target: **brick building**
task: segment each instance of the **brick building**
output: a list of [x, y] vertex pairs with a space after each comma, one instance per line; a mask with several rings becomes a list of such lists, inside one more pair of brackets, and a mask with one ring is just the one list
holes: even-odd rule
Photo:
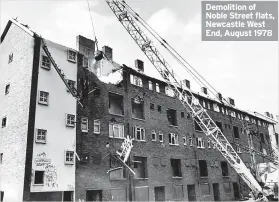
[[[49, 49], [54, 59], [68, 80], [68, 84], [77, 87], [78, 92], [84, 92], [85, 81], [89, 80], [88, 96], [82, 99], [83, 106], [79, 105], [67, 90], [65, 86], [42, 49], [40, 37], [27, 26], [10, 19], [1, 37], [1, 46], [0, 103], [1, 126], [0, 131], [0, 198], [4, 201], [35, 201], [45, 200], [54, 201], [89, 200], [124, 200], [233, 200], [247, 194], [247, 188], [217, 150], [212, 142], [208, 141], [177, 98], [173, 98], [173, 93], [163, 80], [150, 77], [144, 73], [144, 65], [140, 60], [136, 60], [134, 68], [108, 61], [104, 59], [94, 63], [94, 42], [81, 36], [77, 36], [77, 50], [46, 40]], [[247, 166], [251, 167], [251, 155], [246, 152], [248, 145], [248, 138], [242, 131], [242, 120], [247, 116], [257, 133], [252, 136], [254, 147], [261, 152], [271, 153], [270, 143], [267, 126], [274, 123], [255, 114], [226, 105], [208, 95], [204, 87], [201, 93], [194, 93], [237, 150]], [[119, 148], [127, 135], [134, 137], [132, 152], [128, 163], [135, 172], [134, 176], [116, 162], [111, 161], [108, 154]], [[113, 53], [111, 47], [103, 46], [103, 52], [113, 61]], [[267, 161], [262, 155], [256, 155], [256, 163]], [[121, 168], [111, 172], [106, 172], [112, 168]], [[185, 86], [190, 87], [190, 82], [185, 80]], [[230, 99], [231, 104], [234, 105], [234, 100]]]
[[[103, 61], [96, 63], [89, 72], [79, 64], [78, 75], [79, 79], [88, 77], [89, 81], [90, 93], [85, 108], [77, 107], [77, 120], [83, 120], [82, 125], [77, 125], [77, 152], [83, 160], [76, 162], [76, 187], [75, 192], [76, 200], [134, 200], [138, 201], [153, 200], [233, 200], [248, 195], [248, 188], [241, 180], [215, 147], [206, 137], [183, 107], [178, 99], [173, 97], [173, 93], [164, 81], [153, 78], [144, 73], [144, 65], [140, 60], [136, 60], [133, 68], [125, 66], [113, 65]], [[236, 108], [233, 99], [229, 99], [231, 105], [223, 104], [218, 100], [207, 95], [207, 88], [202, 88], [202, 93], [194, 93], [237, 151], [247, 166], [251, 168], [251, 155], [248, 151], [248, 138], [243, 129], [242, 122], [244, 118], [248, 119], [256, 133], [251, 137], [255, 150], [271, 155], [271, 149], [268, 128], [269, 121], [252, 113]], [[121, 169], [113, 172], [107, 173], [110, 168], [119, 167], [116, 162], [111, 163], [107, 155], [120, 147], [126, 134], [134, 138], [133, 147], [128, 164], [136, 172], [135, 176], [129, 174], [128, 169]], [[269, 161], [260, 155], [254, 155], [257, 163]], [[105, 46], [103, 50], [112, 59], [112, 49]], [[86, 45], [81, 45], [78, 50], [83, 54], [82, 48]], [[190, 87], [190, 82], [185, 80], [185, 85]]]

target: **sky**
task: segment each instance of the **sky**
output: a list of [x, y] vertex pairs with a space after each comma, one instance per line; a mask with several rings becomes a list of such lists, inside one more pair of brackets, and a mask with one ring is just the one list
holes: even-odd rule
[[[278, 115], [278, 42], [258, 41], [253, 42], [243, 41], [226, 42], [222, 41], [201, 41], [201, 0], [125, 0], [129, 5], [156, 31], [193, 67], [219, 92], [225, 97], [230, 97], [234, 99], [237, 107], [243, 109], [262, 113], [267, 111]], [[90, 18], [87, 1], [47, 0], [48, 1], [38, 0], [29, 1], [19, 0], [0, 0], [0, 29], [2, 34], [9, 18], [17, 18], [21, 23], [28, 24], [31, 29], [45, 38], [72, 48], [76, 48], [76, 36], [81, 35], [91, 39], [95, 39]], [[136, 59], [144, 60], [146, 73], [157, 77], [158, 73], [116, 18], [104, 0], [89, 0], [95, 31], [99, 47], [107, 45], [113, 48], [113, 59], [118, 63], [133, 67]], [[194, 90], [199, 91], [201, 87], [195, 81], [179, 64], [174, 61], [158, 43], [154, 43], [170, 65], [181, 78], [190, 80]]]

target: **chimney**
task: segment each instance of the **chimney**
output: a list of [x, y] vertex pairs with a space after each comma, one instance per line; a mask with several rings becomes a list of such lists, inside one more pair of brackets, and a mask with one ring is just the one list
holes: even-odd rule
[[92, 40], [84, 37], [80, 35], [79, 34], [76, 38], [76, 40], [77, 50], [86, 57], [87, 57], [87, 58], [91, 56], [92, 57], [94, 56], [95, 44], [96, 43]]
[[235, 102], [234, 99], [233, 99], [229, 97], [228, 96], [227, 100], [231, 105], [235, 106]]
[[222, 103], [223, 99], [222, 95], [223, 94], [219, 93], [217, 95], [219, 99], [219, 101], [221, 101]]
[[113, 60], [113, 52], [111, 51], [113, 51], [111, 47], [107, 46], [103, 46], [102, 49], [103, 53], [111, 60]]
[[202, 87], [201, 90], [203, 93], [207, 95], [208, 94], [207, 89], [208, 88]]
[[265, 115], [269, 117], [270, 117], [270, 113], [269, 112], [265, 112]]
[[136, 60], [135, 61], [135, 65], [136, 69], [140, 72], [144, 72], [144, 62], [138, 59]]
[[183, 85], [187, 87], [189, 90], [190, 88], [190, 81], [186, 79], [183, 80]]

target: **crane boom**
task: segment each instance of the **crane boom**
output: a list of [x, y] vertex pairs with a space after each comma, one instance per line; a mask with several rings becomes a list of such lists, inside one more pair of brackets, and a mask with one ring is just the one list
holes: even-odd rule
[[106, 0], [107, 4], [124, 27], [139, 47], [147, 57], [163, 78], [168, 85], [173, 91], [176, 97], [180, 100], [182, 104], [191, 115], [197, 123], [208, 138], [214, 142], [216, 142], [217, 149], [220, 151], [223, 156], [247, 184], [252, 190], [258, 193], [262, 193], [262, 188], [250, 172], [237, 153], [219, 128], [212, 119], [207, 112], [201, 105], [196, 97], [192, 93], [190, 89], [185, 89], [182, 82], [172, 69], [165, 59], [161, 55], [152, 42], [142, 30], [136, 22], [136, 20], [123, 3], [118, 0]]

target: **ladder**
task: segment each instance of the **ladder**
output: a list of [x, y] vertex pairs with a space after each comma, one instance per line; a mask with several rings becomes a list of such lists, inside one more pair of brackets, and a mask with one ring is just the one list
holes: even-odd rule
[[175, 73], [167, 62], [160, 54], [152, 42], [142, 30], [140, 26], [135, 21], [139, 19], [132, 14], [131, 14], [126, 5], [119, 0], [106, 0], [106, 2], [117, 18], [142, 51], [147, 57], [156, 69], [164, 79], [164, 80], [173, 91], [175, 95], [181, 102], [183, 106], [191, 115], [200, 127], [205, 134], [211, 141], [216, 142], [217, 149], [220, 151], [223, 156], [253, 191], [257, 193], [262, 193], [262, 188], [256, 180], [222, 132], [199, 102], [199, 101], [192, 93], [190, 89], [185, 89], [183, 83]]

